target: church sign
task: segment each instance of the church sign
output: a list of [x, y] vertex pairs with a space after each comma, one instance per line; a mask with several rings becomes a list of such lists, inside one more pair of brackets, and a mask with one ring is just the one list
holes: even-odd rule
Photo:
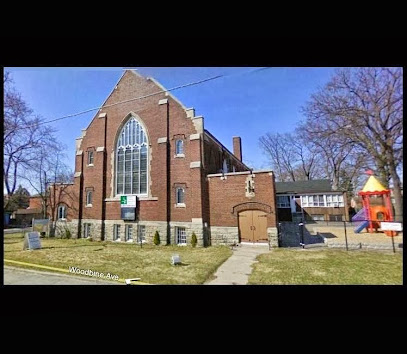
[[120, 199], [121, 204], [121, 208], [127, 208], [129, 207], [136, 208], [136, 196], [121, 196]]
[[37, 232], [30, 232], [26, 234], [25, 233], [25, 238], [24, 243], [23, 250], [30, 249], [30, 250], [37, 249], [41, 249], [40, 234]]
[[123, 220], [134, 221], [136, 218], [136, 196], [122, 196], [120, 197], [121, 207], [121, 219]]

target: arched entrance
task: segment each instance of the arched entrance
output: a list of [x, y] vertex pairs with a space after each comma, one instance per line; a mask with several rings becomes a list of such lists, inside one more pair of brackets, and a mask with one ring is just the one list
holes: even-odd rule
[[240, 242], [264, 243], [268, 242], [267, 229], [267, 215], [265, 212], [258, 210], [246, 210], [238, 213]]

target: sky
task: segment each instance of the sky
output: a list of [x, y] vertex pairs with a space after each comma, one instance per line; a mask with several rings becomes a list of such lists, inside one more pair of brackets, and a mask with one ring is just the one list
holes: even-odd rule
[[[335, 68], [325, 67], [320, 68], [306, 67], [279, 67], [251, 72], [257, 68], [249, 67], [135, 67], [141, 75], [155, 78], [167, 89], [219, 75], [228, 75], [219, 79], [173, 91], [172, 94], [188, 108], [195, 108], [195, 115], [204, 116], [204, 126], [231, 151], [233, 151], [232, 136], [242, 137], [243, 162], [256, 169], [269, 169], [269, 162], [259, 146], [259, 138], [266, 133], [284, 133], [293, 131], [303, 117], [300, 109], [317, 89], [327, 83], [334, 72]], [[106, 99], [121, 76], [124, 68], [13, 68], [4, 68], [11, 72], [15, 88], [37, 115], [49, 120], [100, 106]], [[81, 135], [81, 130], [87, 127], [97, 111], [95, 111], [49, 124], [57, 129], [56, 135], [62, 145], [66, 147], [67, 164], [74, 170], [75, 152], [75, 139]]]

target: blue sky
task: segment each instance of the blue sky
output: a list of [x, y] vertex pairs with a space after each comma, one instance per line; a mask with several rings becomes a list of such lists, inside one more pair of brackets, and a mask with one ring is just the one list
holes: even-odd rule
[[[223, 74], [232, 75], [195, 86], [180, 89], [172, 92], [187, 108], [195, 107], [195, 114], [204, 116], [205, 127], [223, 143], [232, 152], [232, 136], [242, 136], [243, 161], [257, 169], [269, 168], [268, 162], [258, 143], [259, 137], [267, 132], [276, 133], [291, 132], [302, 118], [300, 108], [318, 88], [326, 83], [334, 72], [334, 68], [312, 68], [278, 67], [247, 74], [241, 74], [257, 68], [250, 67], [142, 67], [136, 68], [141, 75], [153, 77], [168, 89], [180, 85]], [[123, 68], [76, 68], [6, 68], [12, 75], [15, 87], [37, 115], [49, 120], [99, 106], [104, 102], [123, 72]], [[57, 136], [62, 144], [67, 148], [67, 163], [74, 169], [75, 145], [75, 138], [79, 137], [82, 129], [87, 127], [96, 111], [51, 123], [57, 130]]]

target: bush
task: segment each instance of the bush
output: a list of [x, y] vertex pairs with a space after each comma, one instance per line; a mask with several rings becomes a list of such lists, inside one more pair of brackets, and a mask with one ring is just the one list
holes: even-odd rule
[[65, 237], [66, 239], [70, 239], [71, 237], [71, 231], [69, 229], [65, 229]]
[[158, 231], [156, 231], [154, 235], [153, 243], [156, 245], [159, 245], [160, 243], [160, 237]]
[[196, 247], [197, 243], [197, 238], [195, 232], [193, 232], [191, 238], [191, 243], [192, 247]]

